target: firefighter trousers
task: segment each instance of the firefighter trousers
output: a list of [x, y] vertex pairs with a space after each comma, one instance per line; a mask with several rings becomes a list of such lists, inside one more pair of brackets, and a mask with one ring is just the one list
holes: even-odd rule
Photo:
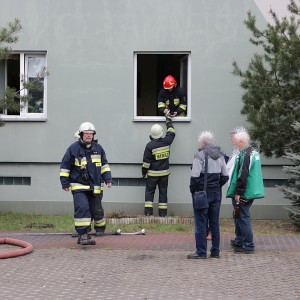
[[77, 192], [73, 194], [74, 210], [74, 215], [75, 229], [78, 233], [80, 235], [87, 233], [91, 230], [92, 221], [94, 221], [94, 226], [95, 230], [104, 231], [106, 226], [106, 222], [104, 216], [104, 212], [102, 204], [102, 200], [103, 194], [94, 194], [91, 190], [86, 192]]
[[167, 214], [167, 204], [168, 200], [167, 196], [168, 184], [168, 180], [169, 176], [168, 175], [166, 176], [148, 176], [146, 181], [145, 198], [145, 215], [153, 215], [153, 204], [154, 196], [156, 189], [157, 185], [158, 186], [159, 196], [159, 206], [158, 204], [159, 209], [158, 210], [159, 216], [166, 216]]

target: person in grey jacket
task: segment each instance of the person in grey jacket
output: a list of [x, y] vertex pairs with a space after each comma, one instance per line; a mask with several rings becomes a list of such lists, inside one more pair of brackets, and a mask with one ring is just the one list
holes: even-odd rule
[[208, 208], [198, 209], [194, 209], [195, 229], [196, 251], [197, 252], [187, 255], [187, 259], [207, 259], [207, 241], [206, 236], [207, 220], [212, 234], [212, 246], [210, 250], [210, 258], [219, 258], [220, 248], [219, 250], [220, 240], [219, 215], [221, 204], [221, 188], [229, 179], [224, 155], [220, 148], [214, 144], [214, 135], [209, 131], [201, 132], [198, 140], [199, 148], [195, 153], [192, 168], [190, 182], [190, 191], [192, 195], [196, 192], [204, 190], [205, 160], [205, 153], [208, 157], [207, 164], [207, 190]]

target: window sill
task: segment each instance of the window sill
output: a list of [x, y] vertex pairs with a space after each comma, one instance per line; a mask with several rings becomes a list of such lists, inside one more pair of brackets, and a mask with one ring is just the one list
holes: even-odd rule
[[[165, 117], [161, 116], [136, 116], [133, 118], [133, 122], [147, 122], [152, 121], [156, 122], [161, 121], [165, 121], [166, 119]], [[173, 120], [171, 121], [176, 122], [191, 122], [191, 118], [189, 117], [175, 117], [171, 119]]]
[[47, 121], [47, 117], [39, 117], [15, 116], [6, 116], [0, 115], [1, 120], [4, 122], [19, 122], [30, 121], [39, 122], [43, 122]]

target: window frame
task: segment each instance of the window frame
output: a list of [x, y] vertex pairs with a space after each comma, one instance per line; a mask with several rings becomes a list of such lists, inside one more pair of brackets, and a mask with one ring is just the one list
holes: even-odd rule
[[[9, 115], [0, 113], [0, 117], [3, 121], [7, 122], [12, 121], [47, 121], [47, 75], [44, 79], [43, 102], [43, 113], [28, 113], [28, 104], [23, 104], [20, 108], [20, 115]], [[11, 54], [18, 54], [20, 58], [20, 86], [21, 90], [20, 92], [20, 96], [26, 96], [29, 90], [23, 89], [23, 80], [28, 80], [28, 57], [41, 57], [45, 58], [45, 68], [47, 69], [47, 51], [12, 51]], [[5, 83], [4, 85], [7, 89], [7, 61], [5, 61]]]
[[187, 95], [187, 112], [186, 116], [182, 117], [179, 116], [174, 118], [173, 121], [184, 122], [191, 122], [191, 104], [192, 100], [191, 91], [191, 51], [133, 51], [133, 65], [134, 69], [133, 84], [133, 121], [136, 122], [145, 121], [143, 122], [152, 121], [165, 121], [165, 116], [137, 116], [137, 90], [138, 72], [137, 57], [138, 55], [149, 54], [157, 55], [162, 54], [182, 54], [187, 55], [188, 59], [187, 64], [188, 69], [187, 70], [187, 87], [186, 91]]

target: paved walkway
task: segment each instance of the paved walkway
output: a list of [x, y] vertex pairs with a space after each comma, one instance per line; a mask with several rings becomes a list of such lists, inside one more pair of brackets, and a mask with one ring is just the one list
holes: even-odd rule
[[[255, 241], [257, 250], [255, 254], [236, 254], [231, 250], [229, 242], [232, 235], [223, 235], [221, 241], [221, 259], [193, 260], [187, 260], [186, 255], [195, 250], [194, 234], [178, 233], [149, 234], [134, 236], [107, 236], [96, 238], [97, 244], [93, 246], [81, 246], [76, 244], [76, 238], [72, 238], [70, 234], [48, 234], [0, 233], [0, 238], [7, 237], [23, 240], [32, 244], [34, 248], [33, 253], [18, 257], [0, 260], [1, 300], [36, 299], [34, 300], [76, 299], [194, 299], [300, 299], [300, 235], [260, 235], [255, 237]], [[14, 247], [7, 245], [0, 245], [0, 251], [4, 251]]]

